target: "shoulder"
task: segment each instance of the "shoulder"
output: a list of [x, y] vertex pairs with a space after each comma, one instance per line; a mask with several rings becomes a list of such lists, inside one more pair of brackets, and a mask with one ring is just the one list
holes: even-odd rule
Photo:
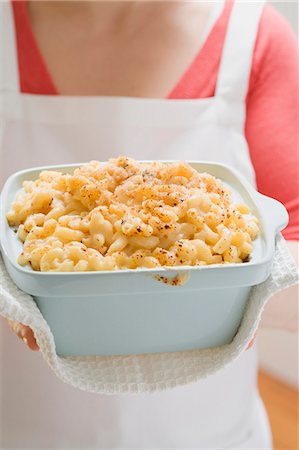
[[260, 33], [265, 39], [267, 38], [269, 44], [273, 39], [284, 36], [285, 33], [289, 35], [290, 34], [295, 38], [295, 34], [293, 33], [288, 21], [278, 10], [269, 4], [265, 4], [265, 6], [261, 17], [260, 26]]
[[297, 61], [297, 42], [295, 34], [286, 19], [273, 7], [266, 4], [262, 14], [258, 30], [254, 53], [253, 57], [251, 77], [251, 84], [262, 75], [269, 75], [277, 70], [281, 69], [288, 70], [296, 67]]

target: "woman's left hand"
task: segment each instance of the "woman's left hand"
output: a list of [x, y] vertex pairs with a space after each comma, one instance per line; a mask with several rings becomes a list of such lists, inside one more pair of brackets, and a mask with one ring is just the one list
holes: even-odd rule
[[250, 349], [253, 345], [255, 341], [257, 332], [255, 332], [255, 334], [253, 338], [249, 343], [246, 349], [246, 351]]

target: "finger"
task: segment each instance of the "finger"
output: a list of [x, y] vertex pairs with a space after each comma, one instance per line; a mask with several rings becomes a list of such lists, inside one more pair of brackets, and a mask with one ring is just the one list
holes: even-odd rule
[[38, 351], [39, 349], [38, 345], [35, 338], [34, 334], [31, 328], [27, 327], [24, 327], [22, 339], [24, 343], [28, 346], [28, 348], [34, 351]]
[[257, 332], [254, 334], [254, 335], [253, 339], [250, 341], [246, 349], [246, 351], [250, 349], [253, 345], [254, 344]]
[[27, 345], [29, 349], [34, 350], [34, 351], [39, 350], [34, 334], [30, 327], [27, 326], [15, 321], [8, 320], [8, 323], [11, 329], [17, 336], [20, 339]]

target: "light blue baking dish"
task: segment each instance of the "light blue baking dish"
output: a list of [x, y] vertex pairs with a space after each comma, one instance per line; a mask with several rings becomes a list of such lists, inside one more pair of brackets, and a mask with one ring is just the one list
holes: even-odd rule
[[[89, 355], [115, 355], [178, 351], [219, 346], [231, 342], [241, 322], [251, 287], [265, 281], [270, 274], [277, 233], [285, 227], [288, 221], [288, 215], [283, 205], [277, 201], [256, 192], [240, 174], [228, 166], [205, 162], [189, 162], [198, 172], [207, 172], [221, 179], [233, 192], [233, 200], [245, 202], [259, 219], [261, 232], [255, 241], [251, 261], [241, 264], [217, 265], [198, 267], [180, 267], [171, 269], [144, 269], [107, 272], [62, 273], [52, 272], [47, 273], [35, 272], [29, 267], [22, 267], [16, 262], [23, 245], [8, 225], [6, 215], [16, 194], [22, 187], [22, 181], [36, 179], [40, 171], [46, 169], [70, 172], [82, 164], [45, 167], [41, 167], [17, 172], [8, 179], [1, 194], [0, 203], [0, 246], [6, 267], [12, 279], [20, 289], [32, 295], [54, 335], [57, 353], [62, 356]], [[183, 286], [172, 286], [157, 280], [157, 276], [174, 277], [187, 272], [189, 279]]]

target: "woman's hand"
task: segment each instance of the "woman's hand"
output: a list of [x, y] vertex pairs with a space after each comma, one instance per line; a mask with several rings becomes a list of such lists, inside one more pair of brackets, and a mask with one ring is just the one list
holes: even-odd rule
[[254, 344], [257, 332], [256, 332], [253, 338], [249, 343], [246, 349], [246, 351], [250, 349], [253, 345]]
[[11, 329], [17, 336], [20, 339], [28, 346], [28, 348], [34, 351], [38, 351], [39, 349], [38, 345], [35, 338], [34, 334], [31, 328], [18, 322], [10, 320], [7, 320], [8, 324]]

